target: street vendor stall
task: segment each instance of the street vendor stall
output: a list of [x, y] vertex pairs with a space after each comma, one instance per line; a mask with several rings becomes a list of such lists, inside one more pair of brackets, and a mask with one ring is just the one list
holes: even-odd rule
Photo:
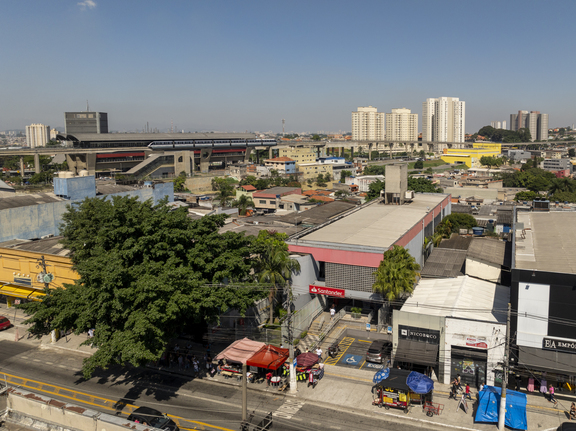
[[271, 345], [266, 345], [261, 348], [248, 359], [245, 363], [249, 366], [267, 369], [275, 371], [285, 363], [289, 356], [289, 350]]
[[265, 346], [265, 343], [251, 340], [247, 338], [243, 338], [234, 342], [220, 353], [214, 358], [218, 361], [222, 360], [225, 361], [225, 365], [220, 369], [221, 373], [226, 373], [225, 376], [229, 376], [235, 374], [241, 375], [242, 372], [241, 367], [248, 359]]
[[376, 373], [373, 380], [376, 385], [373, 389], [373, 405], [386, 408], [395, 407], [403, 409], [408, 413], [410, 406], [415, 403], [420, 403], [424, 400], [426, 395], [431, 393], [433, 389], [433, 382], [427, 377], [419, 373], [407, 370], [385, 368]]
[[[306, 381], [310, 382], [310, 376], [312, 373], [312, 381], [315, 385], [324, 375], [324, 369], [323, 364], [319, 364], [319, 358], [317, 354], [310, 352], [300, 354], [296, 358], [296, 380], [302, 382]], [[284, 376], [289, 377], [289, 368], [288, 364], [285, 364], [284, 369]]]

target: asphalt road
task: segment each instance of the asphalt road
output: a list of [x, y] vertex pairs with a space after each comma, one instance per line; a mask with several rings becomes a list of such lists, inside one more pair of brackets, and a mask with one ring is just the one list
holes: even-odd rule
[[[146, 369], [113, 369], [100, 373], [89, 380], [84, 380], [80, 372], [83, 356], [74, 352], [52, 349], [39, 349], [11, 341], [0, 341], [0, 377], [3, 373], [12, 384], [19, 384], [30, 390], [70, 403], [82, 405], [111, 414], [124, 415], [137, 406], [146, 405], [170, 414], [182, 429], [203, 429], [238, 430], [241, 419], [241, 391], [239, 387], [198, 379], [193, 380]], [[347, 430], [370, 431], [381, 429], [392, 431], [422, 429], [410, 423], [392, 423], [378, 413], [364, 415], [347, 412], [337, 406], [333, 409], [321, 407], [309, 401], [286, 396], [275, 391], [248, 390], [248, 410], [262, 414], [272, 411], [274, 420], [273, 430]], [[99, 406], [102, 399], [114, 401]], [[75, 392], [75, 400], [70, 400], [71, 391]]]

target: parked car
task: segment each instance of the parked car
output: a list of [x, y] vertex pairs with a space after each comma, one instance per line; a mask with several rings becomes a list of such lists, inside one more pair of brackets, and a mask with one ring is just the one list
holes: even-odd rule
[[576, 431], [576, 423], [572, 422], [563, 422], [557, 429], [557, 431]]
[[10, 321], [7, 317], [1, 316], [0, 317], [0, 330], [3, 330], [8, 328], [11, 326], [11, 322]]
[[179, 431], [179, 429], [175, 422], [166, 415], [155, 409], [147, 407], [139, 407], [128, 416], [128, 420], [135, 422], [137, 421], [142, 424], [146, 423], [150, 426], [164, 430], [169, 431]]
[[392, 349], [392, 343], [388, 341], [384, 340], [374, 340], [370, 346], [366, 354], [366, 361], [370, 362], [383, 363], [386, 358], [389, 357]]

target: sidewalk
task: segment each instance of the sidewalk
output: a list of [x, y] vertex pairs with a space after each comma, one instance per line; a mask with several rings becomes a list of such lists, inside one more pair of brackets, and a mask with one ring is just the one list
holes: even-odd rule
[[[299, 382], [296, 397], [331, 408], [372, 416], [379, 415], [388, 420], [418, 422], [423, 428], [483, 430], [496, 430], [496, 424], [486, 424], [474, 423], [476, 390], [472, 392], [474, 402], [468, 402], [469, 408], [467, 414], [463, 410], [457, 411], [458, 401], [448, 399], [449, 385], [435, 382], [433, 397], [433, 402], [444, 404], [444, 410], [440, 416], [427, 417], [419, 406], [414, 406], [408, 414], [396, 409], [385, 410], [372, 405], [373, 371], [329, 365], [325, 365], [325, 375], [315, 388], [307, 388], [307, 382]], [[563, 422], [568, 421], [567, 415], [571, 402], [576, 400], [576, 396], [557, 392], [558, 406], [556, 410], [542, 394], [527, 393], [528, 404], [527, 409], [528, 430], [548, 431], [554, 430]], [[90, 346], [80, 346], [88, 337], [71, 335], [60, 339], [55, 343], [51, 343], [49, 335], [39, 340], [28, 337], [20, 310], [16, 310], [16, 320], [14, 321], [14, 309], [6, 309], [6, 304], [0, 304], [0, 314], [8, 317], [15, 326], [0, 332], [0, 339], [15, 341], [17, 331], [20, 342], [44, 348], [64, 349], [86, 355], [92, 354], [93, 350]], [[241, 382], [235, 378], [227, 378], [218, 375], [212, 378], [204, 376], [203, 380], [225, 385], [241, 386]], [[177, 366], [169, 367], [149, 367], [160, 372], [176, 374], [192, 378], [192, 370], [179, 370]], [[264, 384], [248, 383], [248, 389], [279, 394], [278, 389]], [[193, 351], [200, 359], [204, 352], [202, 345], [193, 343]], [[212, 346], [212, 357], [218, 353]], [[284, 394], [292, 396], [287, 390]]]

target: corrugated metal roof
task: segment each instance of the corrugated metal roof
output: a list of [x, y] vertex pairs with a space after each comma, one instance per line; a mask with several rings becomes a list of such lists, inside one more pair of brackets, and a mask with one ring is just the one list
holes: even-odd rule
[[70, 254], [70, 250], [66, 249], [59, 241], [64, 237], [60, 236], [56, 236], [37, 240], [24, 240], [16, 239], [0, 243], [0, 247], [15, 249], [46, 254], [61, 256], [67, 256]]
[[441, 248], [435, 248], [427, 259], [424, 267], [421, 272], [421, 276], [430, 278], [435, 277], [453, 278], [464, 275], [463, 270], [467, 252], [464, 250]]
[[477, 279], [465, 275], [455, 278], [422, 279], [415, 288], [413, 294], [404, 304], [401, 311], [425, 315], [442, 316], [505, 323], [506, 321], [507, 306], [510, 296], [508, 287]]
[[55, 202], [59, 202], [63, 200], [53, 194], [43, 193], [38, 193], [36, 194], [30, 194], [20, 195], [9, 197], [4, 197], [0, 199], [0, 210], [27, 206], [31, 206], [48, 203]]
[[489, 238], [473, 238], [469, 248], [468, 249], [468, 257], [482, 260], [486, 262], [494, 263], [500, 265], [505, 265], [505, 257], [506, 243], [497, 239]]
[[308, 210], [297, 213], [292, 213], [278, 218], [278, 221], [293, 224], [319, 225], [344, 212], [357, 207], [357, 205], [341, 201], [335, 201], [323, 205], [317, 206]]

